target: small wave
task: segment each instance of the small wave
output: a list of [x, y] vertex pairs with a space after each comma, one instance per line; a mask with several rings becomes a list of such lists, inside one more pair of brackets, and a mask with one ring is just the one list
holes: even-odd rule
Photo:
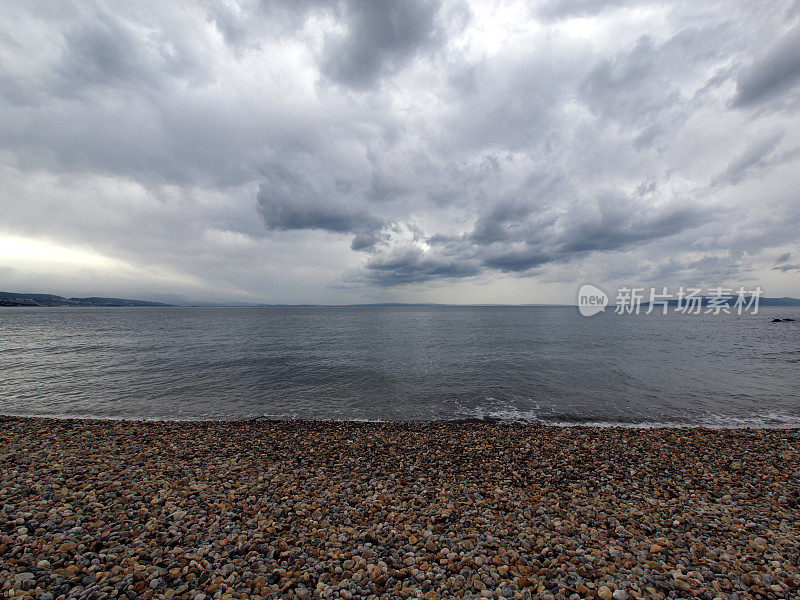
[[709, 415], [705, 418], [706, 426], [721, 428], [795, 428], [800, 427], [800, 415], [777, 412], [769, 412], [763, 414], [740, 417], [721, 415]]
[[717, 414], [704, 414], [693, 419], [679, 420], [621, 420], [613, 419], [605, 420], [577, 414], [555, 414], [537, 405], [529, 409], [521, 409], [509, 401], [486, 398], [484, 402], [472, 408], [459, 404], [453, 421], [469, 421], [489, 423], [530, 424], [538, 424], [563, 427], [613, 427], [645, 429], [650, 428], [710, 428], [714, 429], [767, 428], [800, 428], [800, 415], [774, 411], [744, 416], [733, 416]]
[[628, 428], [635, 429], [668, 428], [751, 429], [787, 429], [800, 428], [800, 415], [774, 411], [744, 416], [734, 416], [715, 414], [704, 414], [692, 419], [680, 420], [675, 419], [628, 421], [610, 419], [605, 420], [577, 414], [555, 413], [538, 405], [525, 409], [520, 409], [511, 402], [489, 398], [472, 408], [459, 405], [452, 415], [427, 418], [417, 416], [406, 419], [340, 415], [308, 415], [293, 411], [258, 414], [210, 414], [157, 416], [147, 415], [113, 415], [86, 413], [36, 413], [13, 411], [4, 411], [0, 416], [32, 418], [144, 422], [253, 421], [257, 420], [350, 422], [363, 423], [471, 423], [494, 424], [524, 424], [566, 427]]

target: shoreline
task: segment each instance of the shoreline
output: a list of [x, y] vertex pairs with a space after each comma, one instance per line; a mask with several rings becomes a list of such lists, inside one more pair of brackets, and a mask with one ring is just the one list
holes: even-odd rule
[[596, 429], [665, 430], [755, 430], [800, 431], [800, 416], [798, 422], [771, 424], [766, 424], [755, 418], [731, 418], [728, 425], [721, 418], [718, 424], [704, 423], [650, 422], [628, 423], [616, 421], [569, 421], [517, 420], [494, 417], [479, 418], [473, 417], [446, 419], [421, 419], [403, 420], [312, 418], [302, 418], [273, 416], [237, 417], [160, 417], [124, 416], [37, 414], [0, 413], [0, 420], [5, 419], [99, 422], [144, 423], [249, 423], [253, 422], [274, 423], [300, 423], [315, 424], [334, 423], [416, 425], [458, 425], [479, 424], [502, 426], [521, 426], [526, 427]]
[[0, 417], [0, 508], [4, 517], [0, 542], [0, 593], [43, 600], [63, 598], [193, 598], [197, 600], [245, 598], [410, 598], [619, 599], [684, 597], [757, 599], [797, 597], [800, 582], [800, 429], [604, 428], [489, 423], [309, 421], [129, 421]]

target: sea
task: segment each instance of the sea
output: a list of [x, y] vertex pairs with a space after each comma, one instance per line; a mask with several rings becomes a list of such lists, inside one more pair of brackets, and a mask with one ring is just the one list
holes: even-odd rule
[[[757, 315], [614, 314], [611, 310], [586, 318], [574, 307], [371, 306], [367, 307], [117, 308], [0, 308], [0, 414], [159, 420], [224, 419], [309, 419], [387, 421], [474, 421], [619, 426], [800, 427], [800, 307], [762, 307]], [[773, 324], [774, 317], [798, 319]]]

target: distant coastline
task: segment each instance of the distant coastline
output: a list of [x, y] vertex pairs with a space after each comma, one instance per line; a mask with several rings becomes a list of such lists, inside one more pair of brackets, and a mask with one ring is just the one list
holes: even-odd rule
[[495, 306], [499, 307], [508, 306], [531, 307], [537, 306], [550, 307], [568, 307], [573, 305], [553, 304], [526, 304], [522, 305], [490, 304], [455, 304], [433, 303], [398, 303], [394, 302], [349, 304], [265, 303], [234, 301], [224, 302], [202, 301], [189, 301], [177, 303], [168, 303], [131, 299], [104, 297], [66, 297], [50, 294], [0, 292], [0, 307], [174, 307], [197, 308], [325, 308], [366, 307], [447, 307], [470, 306], [478, 307]]
[[[198, 308], [219, 307], [263, 307], [290, 308], [377, 307], [546, 307], [572, 307], [576, 305], [562, 304], [542, 304], [538, 303], [522, 304], [466, 304], [385, 302], [381, 303], [333, 304], [305, 304], [265, 303], [234, 301], [227, 302], [189, 301], [178, 303], [169, 303], [132, 299], [94, 296], [90, 297], [65, 297], [53, 294], [33, 293], [0, 292], [0, 307], [187, 307]], [[759, 306], [800, 306], [800, 299], [791, 297], [763, 297], [759, 299]], [[698, 297], [699, 303], [702, 306], [709, 306], [709, 297]], [[672, 299], [666, 302], [671, 307], [677, 306], [679, 301]], [[648, 307], [650, 302], [642, 302], [641, 307]], [[732, 299], [724, 304], [732, 304]]]
[[67, 298], [51, 294], [23, 293], [0, 292], [0, 306], [27, 307], [169, 307], [174, 305], [163, 303], [139, 300], [103, 297]]

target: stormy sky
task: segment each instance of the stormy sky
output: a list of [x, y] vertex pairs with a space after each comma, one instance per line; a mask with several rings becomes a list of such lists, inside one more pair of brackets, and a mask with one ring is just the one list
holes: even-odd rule
[[609, 2], [558, 0], [542, 3], [438, 1], [304, 2], [5, 2], [0, 5], [0, 290], [147, 298], [318, 303], [401, 301], [468, 303], [572, 302], [582, 282], [606, 286], [763, 286], [766, 296], [800, 295], [800, 2]]

